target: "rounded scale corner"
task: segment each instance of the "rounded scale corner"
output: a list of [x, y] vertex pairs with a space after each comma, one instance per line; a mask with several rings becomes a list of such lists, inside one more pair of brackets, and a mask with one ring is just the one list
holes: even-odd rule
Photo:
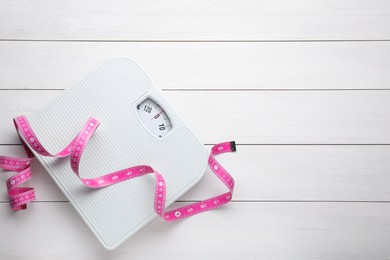
[[141, 63], [136, 60], [135, 59], [124, 56], [115, 56], [113, 57], [107, 58], [101, 65], [112, 62], [127, 62], [138, 67], [142, 69], [143, 73], [144, 72], [146, 71], [142, 68]]
[[116, 249], [119, 245], [110, 245], [102, 243], [101, 243], [104, 248], [109, 251], [112, 251]]
[[122, 237], [118, 240], [110, 244], [105, 241], [104, 240], [100, 235], [96, 233], [96, 238], [97, 236], [98, 240], [103, 247], [108, 251], [112, 251], [118, 248], [121, 244], [125, 242], [128, 237], [132, 235], [132, 233], [125, 235], [127, 236]]

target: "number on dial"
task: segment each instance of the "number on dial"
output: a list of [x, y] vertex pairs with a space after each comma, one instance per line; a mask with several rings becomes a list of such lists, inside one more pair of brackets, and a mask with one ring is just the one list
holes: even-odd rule
[[164, 136], [172, 130], [172, 124], [170, 119], [167, 114], [160, 105], [150, 98], [148, 98], [137, 105], [137, 111], [139, 116], [145, 127], [151, 131], [154, 135], [160, 138]]

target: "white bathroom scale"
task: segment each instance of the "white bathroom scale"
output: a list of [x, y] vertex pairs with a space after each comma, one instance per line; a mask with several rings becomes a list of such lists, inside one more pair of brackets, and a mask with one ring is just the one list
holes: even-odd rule
[[[198, 182], [205, 172], [207, 161], [207, 155], [203, 145], [174, 109], [151, 79], [137, 63], [127, 58], [112, 58], [86, 75], [45, 107], [28, 117], [30, 123], [41, 143], [50, 153], [55, 153], [67, 146], [80, 131], [87, 120], [91, 117], [98, 119], [101, 123], [86, 147], [81, 159], [79, 171], [82, 178], [94, 178], [132, 166], [149, 165], [164, 175], [167, 183], [167, 207]], [[93, 189], [86, 187], [70, 168], [69, 158], [55, 158], [42, 156], [31, 150], [105, 248], [110, 249], [115, 248], [157, 216], [153, 209], [155, 185], [154, 175], [146, 175], [100, 189]]]

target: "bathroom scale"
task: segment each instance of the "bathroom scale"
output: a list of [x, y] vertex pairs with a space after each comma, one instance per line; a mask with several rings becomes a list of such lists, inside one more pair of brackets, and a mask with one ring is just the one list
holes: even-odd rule
[[[186, 124], [140, 65], [130, 59], [119, 57], [107, 61], [86, 75], [44, 107], [27, 118], [43, 146], [49, 151], [58, 151], [67, 146], [78, 133], [86, 121], [91, 117], [97, 118], [101, 123], [86, 147], [79, 168], [81, 178], [95, 178], [134, 165], [150, 165], [164, 174], [167, 183], [166, 200], [168, 206], [198, 182], [205, 172], [207, 164], [207, 155], [203, 144]], [[154, 176], [146, 175], [100, 189], [91, 189], [85, 186], [69, 167], [69, 157], [61, 159], [43, 156], [31, 149], [46, 170], [82, 218], [105, 248], [114, 249], [157, 216], [153, 209], [155, 183]]]

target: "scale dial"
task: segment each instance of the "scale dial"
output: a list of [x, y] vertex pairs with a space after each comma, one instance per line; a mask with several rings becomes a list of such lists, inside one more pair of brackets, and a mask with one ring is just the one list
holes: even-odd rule
[[137, 106], [137, 111], [138, 115], [146, 128], [149, 129], [152, 134], [159, 138], [162, 138], [172, 130], [172, 124], [170, 119], [167, 114], [162, 107], [151, 98], [147, 98], [139, 104]]

